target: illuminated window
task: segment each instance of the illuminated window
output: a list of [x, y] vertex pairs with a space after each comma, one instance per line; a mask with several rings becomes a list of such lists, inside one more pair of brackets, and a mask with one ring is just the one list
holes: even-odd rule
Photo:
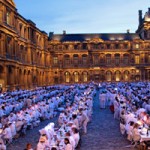
[[150, 54], [148, 57], [148, 63], [150, 63]]
[[0, 11], [0, 24], [3, 20], [3, 13], [4, 12]]
[[135, 64], [140, 64], [140, 57], [141, 56], [137, 55], [135, 57]]
[[115, 76], [116, 74], [116, 81], [120, 81], [121, 79], [121, 75], [120, 71], [116, 71]]
[[109, 70], [106, 74], [106, 79], [109, 83], [112, 79], [112, 75], [110, 71]]
[[74, 80], [75, 82], [79, 82], [79, 76], [78, 72], [75, 72], [74, 75]]
[[10, 13], [11, 12], [7, 11], [6, 16], [6, 22], [9, 26], [10, 24]]
[[55, 65], [59, 64], [58, 63], [58, 57], [55, 56], [53, 59], [54, 66]]
[[68, 83], [70, 82], [70, 76], [69, 72], [66, 72], [65, 75], [65, 82]]
[[124, 74], [124, 79], [125, 81], [129, 81], [129, 71], [125, 71]]
[[83, 72], [83, 82], [87, 82], [88, 80], [88, 73], [87, 72]]
[[139, 49], [139, 44], [136, 44], [135, 47], [137, 49]]

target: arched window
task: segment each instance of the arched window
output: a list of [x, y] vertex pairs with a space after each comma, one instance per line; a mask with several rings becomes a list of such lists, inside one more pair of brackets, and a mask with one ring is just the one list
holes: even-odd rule
[[70, 74], [71, 73], [67, 72], [65, 74], [65, 82], [68, 83], [70, 82]]
[[79, 73], [78, 72], [74, 72], [74, 82], [79, 82]]
[[115, 74], [115, 79], [116, 81], [120, 81], [121, 79], [121, 75], [120, 71], [116, 71]]
[[106, 79], [109, 83], [112, 79], [112, 74], [109, 70], [107, 73], [106, 71]]
[[124, 73], [124, 81], [129, 81], [129, 71], [126, 70]]
[[83, 72], [83, 82], [87, 82], [88, 80], [88, 73], [87, 72]]

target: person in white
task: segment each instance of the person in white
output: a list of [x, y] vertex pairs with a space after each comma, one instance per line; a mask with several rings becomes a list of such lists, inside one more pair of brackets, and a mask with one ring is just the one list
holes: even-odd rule
[[106, 95], [103, 91], [103, 93], [99, 95], [100, 104], [100, 108], [104, 109], [106, 106]]
[[77, 147], [79, 142], [80, 138], [79, 132], [77, 128], [72, 128], [72, 132], [73, 134], [72, 135], [74, 139], [75, 143], [75, 149]]
[[10, 127], [7, 125], [5, 125], [5, 127], [3, 131], [3, 137], [6, 142], [7, 143], [11, 143], [12, 141], [12, 135]]
[[65, 138], [64, 140], [65, 146], [65, 150], [73, 150], [73, 148], [71, 144], [70, 143], [68, 138]]

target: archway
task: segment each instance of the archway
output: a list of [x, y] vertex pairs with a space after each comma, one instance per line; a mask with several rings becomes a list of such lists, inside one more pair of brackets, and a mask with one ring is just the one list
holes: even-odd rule
[[120, 71], [116, 71], [115, 74], [115, 81], [119, 82], [121, 79], [121, 72]]
[[111, 71], [107, 71], [106, 74], [106, 81], [111, 82], [112, 80], [112, 72]]
[[69, 72], [65, 72], [65, 81], [66, 83], [70, 83], [70, 73]]
[[74, 82], [77, 83], [79, 82], [79, 73], [78, 72], [74, 72]]

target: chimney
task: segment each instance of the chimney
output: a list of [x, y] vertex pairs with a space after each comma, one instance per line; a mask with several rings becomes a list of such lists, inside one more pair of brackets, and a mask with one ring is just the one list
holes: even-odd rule
[[127, 31], [128, 35], [130, 32], [130, 30], [128, 28]]
[[64, 31], [63, 29], [63, 35], [67, 34], [66, 33], [65, 29]]
[[139, 25], [141, 25], [142, 21], [142, 10], [139, 10]]
[[49, 32], [49, 39], [51, 39], [54, 33], [55, 32]]

